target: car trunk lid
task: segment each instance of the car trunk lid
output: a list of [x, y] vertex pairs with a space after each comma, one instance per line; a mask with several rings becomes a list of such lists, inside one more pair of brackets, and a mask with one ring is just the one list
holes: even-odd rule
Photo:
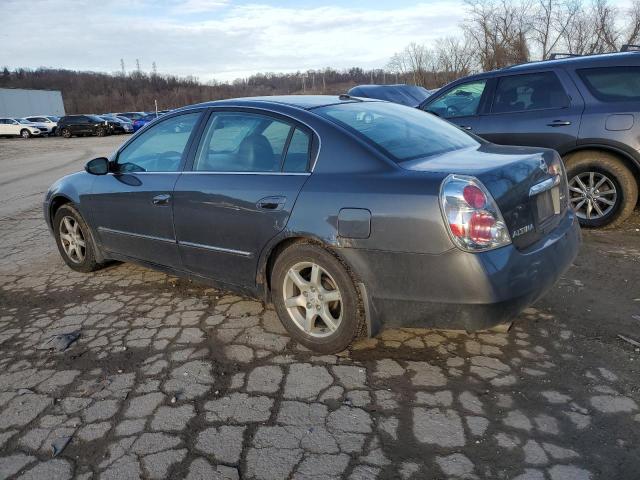
[[500, 146], [491, 144], [483, 144], [478, 147], [463, 149], [428, 158], [408, 161], [399, 165], [408, 170], [448, 174], [461, 174], [475, 177], [486, 187], [493, 197], [500, 210], [508, 229], [514, 246], [519, 249], [524, 249], [543, 238], [556, 227], [567, 207], [567, 194], [566, 178], [559, 155], [553, 150], [525, 147]]

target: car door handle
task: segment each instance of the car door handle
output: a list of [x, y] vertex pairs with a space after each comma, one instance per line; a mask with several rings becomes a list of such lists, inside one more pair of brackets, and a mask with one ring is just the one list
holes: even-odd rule
[[154, 205], [159, 206], [165, 206], [169, 205], [171, 197], [171, 195], [169, 194], [161, 194], [153, 197], [152, 202]]
[[286, 197], [282, 196], [271, 196], [263, 198], [256, 203], [256, 208], [264, 210], [281, 210], [284, 206], [286, 201]]
[[571, 125], [571, 122], [570, 121], [566, 121], [556, 120], [552, 122], [547, 124], [547, 126], [556, 127], [563, 126], [567, 126]]
[[465, 130], [470, 131], [472, 130], [472, 127], [467, 125], [462, 125], [459, 127]]

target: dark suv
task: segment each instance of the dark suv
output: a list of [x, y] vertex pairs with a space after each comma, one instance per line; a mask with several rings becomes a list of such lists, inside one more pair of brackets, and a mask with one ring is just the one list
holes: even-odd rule
[[570, 200], [583, 226], [594, 227], [617, 224], [630, 215], [637, 203], [640, 174], [640, 51], [557, 59], [524, 64], [462, 78], [443, 87], [422, 103], [420, 108], [452, 121], [461, 127], [497, 144], [536, 146], [552, 148], [562, 154], [567, 170], [570, 187]]
[[95, 115], [70, 115], [62, 117], [58, 122], [57, 131], [62, 137], [69, 138], [74, 135], [81, 136], [90, 135], [103, 136], [108, 135], [111, 131], [109, 123], [105, 120]]

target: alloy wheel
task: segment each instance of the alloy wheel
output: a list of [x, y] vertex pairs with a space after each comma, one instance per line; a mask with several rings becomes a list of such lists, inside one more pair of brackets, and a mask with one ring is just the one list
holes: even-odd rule
[[308, 335], [318, 338], [329, 336], [337, 330], [342, 320], [343, 312], [342, 297], [336, 282], [326, 270], [316, 263], [310, 262], [299, 262], [289, 269], [285, 278], [283, 287], [284, 303], [290, 317], [298, 328]]
[[64, 216], [60, 223], [59, 234], [62, 246], [65, 253], [70, 260], [75, 263], [81, 263], [84, 261], [86, 254], [86, 241], [78, 221], [74, 218], [70, 216]]
[[25, 139], [29, 138], [30, 134], [28, 131], [28, 130], [25, 129], [21, 131], [21, 137]]
[[591, 220], [599, 219], [609, 214], [615, 207], [618, 194], [615, 184], [612, 179], [600, 172], [592, 171], [586, 171], [578, 174], [569, 181], [570, 201], [579, 218]]

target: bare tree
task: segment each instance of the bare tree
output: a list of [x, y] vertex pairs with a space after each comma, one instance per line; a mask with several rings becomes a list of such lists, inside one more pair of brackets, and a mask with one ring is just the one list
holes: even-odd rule
[[567, 30], [570, 26], [582, 8], [582, 2], [574, 0], [538, 0], [533, 9], [531, 27], [531, 39], [534, 45], [536, 45], [541, 59], [546, 59], [554, 51], [563, 45], [563, 39], [567, 39]]
[[625, 16], [627, 24], [623, 31], [623, 44], [636, 44], [640, 43], [640, 0], [635, 0], [627, 11]]
[[436, 74], [441, 85], [452, 81], [462, 76], [468, 75], [473, 69], [474, 57], [474, 53], [469, 36], [465, 35], [461, 37], [452, 36], [439, 39], [436, 43], [435, 53], [436, 59]]
[[435, 62], [433, 53], [424, 46], [415, 43], [411, 43], [401, 52], [394, 54], [389, 62], [388, 67], [392, 72], [397, 73], [410, 78], [412, 83], [416, 85], [429, 86], [433, 83], [434, 79]]

